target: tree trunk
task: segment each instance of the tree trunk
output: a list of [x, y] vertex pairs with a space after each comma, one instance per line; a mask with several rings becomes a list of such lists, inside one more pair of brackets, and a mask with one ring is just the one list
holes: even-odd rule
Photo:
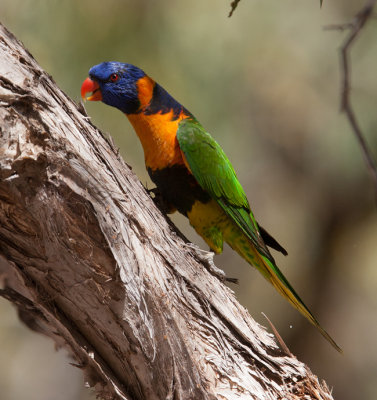
[[333, 399], [325, 384], [321, 385], [304, 364], [278, 347], [269, 333], [255, 322], [219, 278], [210, 254], [187, 244], [178, 232], [159, 211], [138, 180], [121, 158], [112, 145], [40, 67], [12, 34], [0, 25], [0, 274], [2, 282], [1, 295], [15, 304], [23, 321], [33, 329], [50, 336], [58, 345], [67, 347], [76, 363], [84, 372], [86, 380], [103, 399], [298, 399]]

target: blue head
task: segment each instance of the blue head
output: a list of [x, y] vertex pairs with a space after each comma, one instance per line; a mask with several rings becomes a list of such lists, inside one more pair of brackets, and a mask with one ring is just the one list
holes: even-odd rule
[[87, 99], [92, 101], [101, 100], [105, 103], [118, 109], [128, 114], [134, 113], [139, 109], [140, 105], [136, 82], [147, 75], [142, 70], [135, 66], [130, 64], [117, 62], [104, 62], [92, 67], [89, 71], [89, 78], [84, 81], [81, 90], [82, 97], [85, 98], [88, 92], [94, 92]]

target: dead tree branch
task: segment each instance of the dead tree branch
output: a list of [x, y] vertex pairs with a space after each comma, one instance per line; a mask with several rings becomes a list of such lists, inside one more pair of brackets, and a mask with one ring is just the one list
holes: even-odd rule
[[377, 167], [372, 153], [366, 141], [356, 117], [355, 113], [351, 104], [350, 91], [351, 93], [351, 82], [350, 49], [356, 39], [360, 34], [365, 25], [373, 15], [373, 11], [377, 0], [368, 0], [364, 7], [358, 12], [351, 23], [332, 25], [325, 27], [326, 29], [347, 30], [349, 29], [350, 31], [343, 44], [340, 50], [340, 58], [342, 78], [341, 91], [341, 111], [345, 113], [363, 153], [375, 190], [375, 194], [377, 197]]
[[333, 399], [327, 387], [316, 378], [303, 363], [279, 349], [270, 334], [257, 324], [236, 300], [231, 291], [212, 272], [211, 258], [191, 246], [187, 246], [158, 210], [138, 180], [110, 144], [56, 85], [11, 33], [0, 25], [0, 274], [2, 286], [0, 293], [17, 307], [22, 320], [31, 328], [50, 337], [60, 346], [65, 346], [83, 372], [86, 380], [103, 399], [151, 400], [170, 399]]

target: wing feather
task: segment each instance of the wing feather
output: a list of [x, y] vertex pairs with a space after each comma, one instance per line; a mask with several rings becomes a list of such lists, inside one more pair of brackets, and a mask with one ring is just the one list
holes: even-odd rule
[[273, 261], [273, 259], [263, 240], [259, 231], [258, 226], [252, 213], [247, 198], [243, 189], [229, 160], [220, 146], [203, 128], [196, 120], [189, 118], [181, 121], [177, 133], [178, 143], [192, 173], [201, 187], [209, 193], [217, 202], [225, 212], [241, 229], [250, 240], [260, 253]]

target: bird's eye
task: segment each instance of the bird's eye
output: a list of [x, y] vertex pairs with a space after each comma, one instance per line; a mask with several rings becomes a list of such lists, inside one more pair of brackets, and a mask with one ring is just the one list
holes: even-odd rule
[[112, 82], [117, 82], [119, 79], [119, 75], [115, 73], [114, 73], [110, 76], [109, 80]]

